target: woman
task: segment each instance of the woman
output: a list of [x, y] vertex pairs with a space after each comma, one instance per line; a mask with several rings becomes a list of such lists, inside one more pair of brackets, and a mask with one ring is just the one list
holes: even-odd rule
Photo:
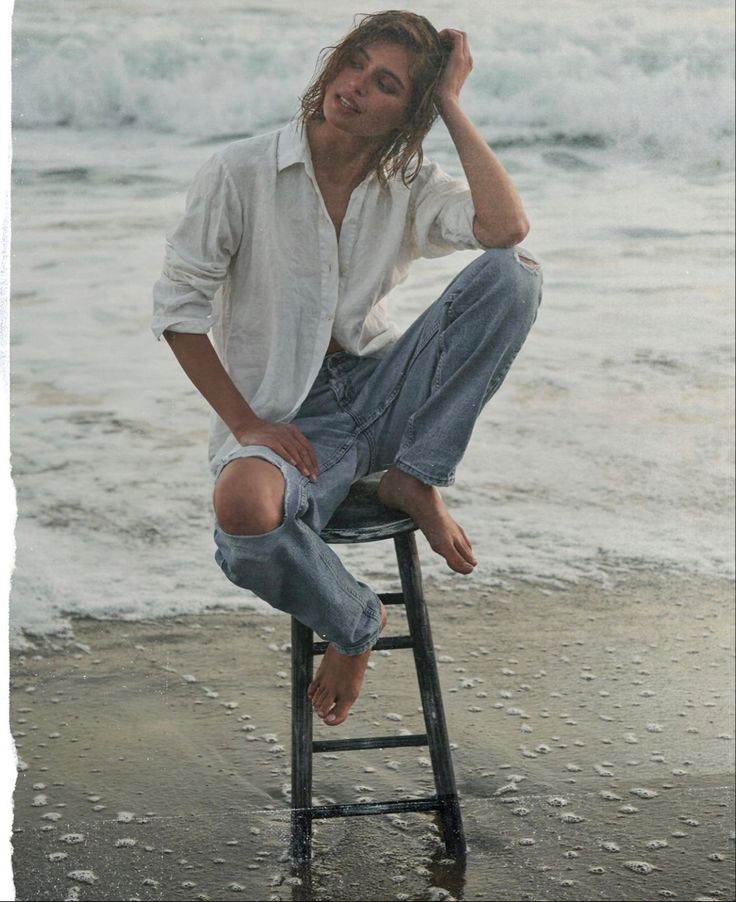
[[[534, 321], [541, 292], [541, 274], [535, 258], [513, 247], [526, 236], [529, 224], [510, 178], [462, 109], [458, 95], [473, 65], [465, 33], [450, 28], [438, 33], [424, 17], [407, 12], [391, 11], [366, 16], [331, 53], [302, 100], [301, 120], [274, 133], [233, 143], [204, 164], [189, 191], [185, 216], [168, 241], [163, 273], [154, 290], [154, 334], [165, 336], [182, 367], [214, 410], [209, 456], [216, 480], [214, 492], [216, 559], [226, 576], [312, 628], [330, 643], [308, 692], [316, 712], [329, 726], [343, 723], [361, 688], [369, 654], [387, 617], [377, 594], [350, 574], [318, 535], [357, 477], [385, 469], [378, 494], [387, 505], [407, 511], [452, 570], [469, 574], [476, 564], [470, 541], [446, 510], [437, 486], [451, 484], [479, 411], [499, 386]], [[387, 316], [384, 295], [404, 277], [413, 258], [443, 255], [457, 249], [485, 249], [400, 338]], [[438, 112], [450, 132], [468, 182], [456, 181], [422, 158], [421, 143]], [[205, 333], [213, 327], [216, 352]]]

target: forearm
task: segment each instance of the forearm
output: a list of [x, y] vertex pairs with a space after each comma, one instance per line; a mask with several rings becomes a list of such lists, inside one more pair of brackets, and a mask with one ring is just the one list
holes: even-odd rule
[[513, 246], [525, 238], [529, 230], [529, 224], [520, 197], [507, 172], [463, 109], [457, 98], [443, 98], [441, 105], [441, 114], [456, 148], [469, 185], [475, 211], [474, 234], [481, 243], [489, 247], [502, 247]]
[[254, 425], [259, 420], [228, 375], [207, 335], [167, 331], [163, 334], [178, 361], [191, 381], [236, 437]]

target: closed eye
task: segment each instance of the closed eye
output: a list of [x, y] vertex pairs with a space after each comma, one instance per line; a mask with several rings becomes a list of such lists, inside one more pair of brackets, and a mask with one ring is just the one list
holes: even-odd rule
[[[389, 95], [399, 95], [404, 89], [404, 84], [396, 73], [386, 68], [382, 68], [375, 72], [375, 83], [382, 92]], [[369, 55], [365, 49], [359, 48], [358, 50], [351, 53], [346, 57], [346, 62], [347, 66], [358, 71], [362, 71], [370, 63], [371, 59]]]

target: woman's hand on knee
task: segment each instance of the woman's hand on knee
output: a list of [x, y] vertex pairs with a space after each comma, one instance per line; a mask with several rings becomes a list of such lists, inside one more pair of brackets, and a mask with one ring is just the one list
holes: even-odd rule
[[256, 423], [237, 433], [236, 437], [241, 445], [262, 445], [272, 449], [288, 462], [294, 466], [305, 476], [309, 477], [314, 483], [317, 479], [318, 465], [316, 454], [313, 446], [299, 428], [292, 424], [276, 423], [270, 421], [259, 419]]

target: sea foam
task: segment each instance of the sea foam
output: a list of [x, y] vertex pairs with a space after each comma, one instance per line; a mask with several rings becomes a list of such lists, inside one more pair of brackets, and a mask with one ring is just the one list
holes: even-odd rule
[[[700, 167], [727, 167], [733, 158], [733, 12], [726, 3], [590, 4], [578, 1], [555, 4], [555, 16], [540, 16], [504, 0], [493, 4], [493, 17], [472, 16], [472, 4], [457, 13], [457, 25], [468, 29], [475, 65], [462, 97], [488, 139], [504, 145], [536, 144], [596, 151], [609, 150], [627, 157], [674, 161]], [[316, 3], [309, 17], [291, 15], [289, 4], [236, 12], [222, 0], [207, 4], [206, 20], [202, 5], [190, 3], [187, 16], [164, 16], [160, 8], [134, 1], [97, 17], [77, 1], [18, 4], [14, 21], [14, 124], [16, 128], [50, 127], [147, 129], [200, 139], [263, 132], [288, 119], [297, 110], [298, 98], [311, 77], [319, 50], [350, 26], [350, 17], [324, 1]], [[419, 10], [439, 22], [447, 16], [436, 3], [424, 3]]]

